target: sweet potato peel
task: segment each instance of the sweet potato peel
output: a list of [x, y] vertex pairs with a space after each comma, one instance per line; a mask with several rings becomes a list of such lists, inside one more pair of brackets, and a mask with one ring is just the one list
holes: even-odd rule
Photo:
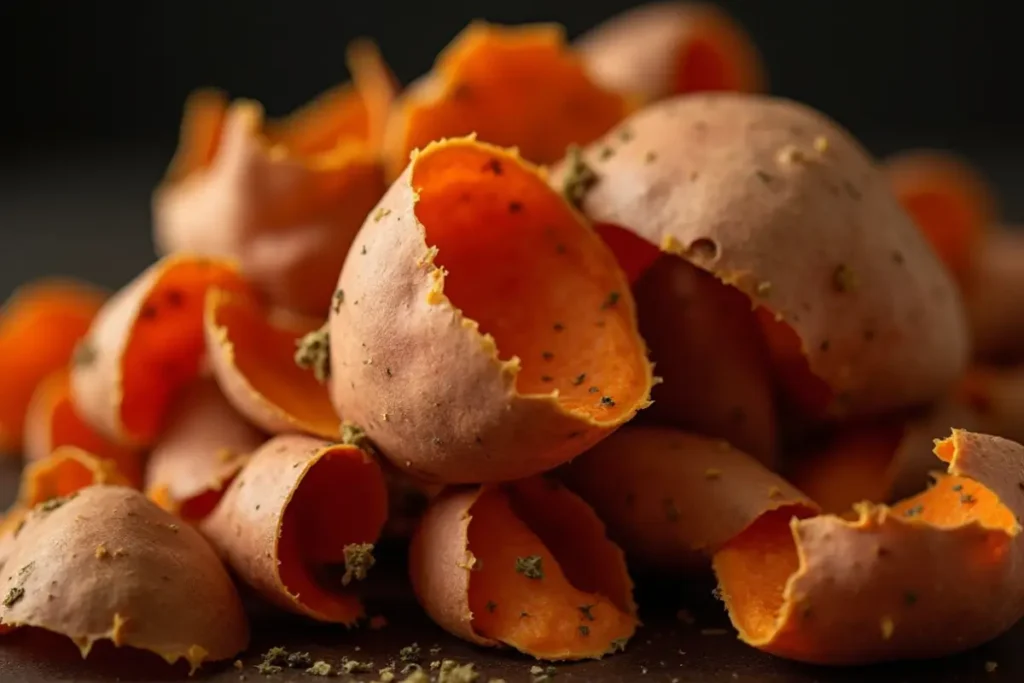
[[829, 515], [797, 520], [786, 514], [767, 512], [717, 553], [713, 561], [724, 601], [742, 639], [759, 649], [792, 659], [827, 664], [859, 664], [885, 660], [941, 656], [973, 647], [1004, 632], [1024, 614], [1024, 585], [1019, 576], [1023, 553], [1018, 519], [1024, 512], [1024, 448], [1014, 442], [955, 429], [949, 438], [936, 442], [935, 454], [949, 466], [930, 489], [891, 506], [860, 504], [852, 521]]
[[396, 89], [394, 78], [371, 42], [358, 41], [350, 46], [348, 60], [356, 85], [334, 89], [282, 121], [265, 122], [261, 106], [246, 99], [229, 104], [222, 95], [201, 91], [187, 102], [179, 150], [164, 182], [154, 195], [154, 238], [160, 253], [188, 252], [235, 258], [248, 279], [276, 305], [310, 315], [324, 316], [349, 244], [364, 217], [385, 190], [379, 155], [384, 122]]
[[0, 606], [0, 624], [8, 628], [37, 627], [69, 637], [86, 657], [98, 640], [153, 652], [172, 664], [184, 658], [194, 670], [204, 662], [230, 658], [247, 646], [248, 626], [240, 599], [225, 568], [198, 532], [188, 525], [178, 526], [177, 519], [153, 505], [140, 492], [117, 486], [91, 486], [70, 497], [33, 510], [5, 566], [0, 590], [6, 596]]
[[1024, 230], [1005, 227], [990, 230], [983, 236], [973, 263], [973, 272], [964, 285], [964, 297], [971, 326], [976, 358], [988, 362], [1018, 362], [1024, 359], [1024, 307], [1020, 293], [1024, 288]]
[[998, 214], [998, 206], [993, 190], [982, 174], [965, 160], [950, 153], [936, 150], [908, 150], [886, 160], [886, 171], [894, 194], [928, 240], [942, 261], [962, 284], [970, 277], [977, 251], [985, 233], [995, 224]]
[[449, 490], [432, 503], [410, 545], [410, 574], [418, 599], [434, 620], [452, 634], [481, 645], [506, 645], [539, 659], [558, 660], [599, 658], [623, 647], [638, 625], [630, 580], [621, 550], [606, 538], [603, 524], [582, 500], [550, 478], [537, 477], [508, 484]]
[[81, 418], [72, 401], [68, 369], [61, 369], [47, 377], [37, 388], [29, 405], [24, 432], [24, 454], [26, 459], [33, 462], [42, 460], [62, 446], [71, 446], [79, 448], [100, 459], [110, 461], [126, 479], [125, 484], [138, 488], [142, 486], [142, 454], [136, 449], [115, 443], [98, 433]]
[[213, 512], [201, 523], [201, 528], [240, 578], [257, 590], [266, 600], [280, 608], [318, 620], [352, 625], [365, 614], [361, 603], [349, 584], [353, 579], [362, 579], [372, 562], [371, 550], [385, 523], [388, 507], [386, 484], [379, 466], [367, 452], [353, 445], [333, 444], [299, 434], [274, 437], [254, 453]]
[[510, 152], [466, 138], [433, 144], [418, 154], [367, 221], [343, 270], [330, 320], [332, 400], [339, 414], [360, 425], [393, 463], [423, 479], [446, 482], [499, 481], [538, 473], [576, 456], [647, 405], [652, 378], [644, 344], [637, 331], [634, 304], [626, 281], [608, 248], [572, 208], [546, 185], [542, 172]]
[[213, 380], [204, 378], [188, 388], [176, 402], [166, 429], [150, 454], [146, 470], [146, 495], [161, 507], [189, 522], [198, 522], [208, 515], [219, 501], [228, 485], [242, 468], [250, 455], [265, 441], [265, 437], [231, 407]]
[[761, 58], [751, 39], [736, 22], [717, 6], [699, 2], [658, 2], [624, 12], [585, 34], [575, 43], [591, 75], [604, 86], [615, 91], [634, 93], [648, 101], [657, 100], [670, 95], [708, 91], [760, 92], [766, 88], [766, 77]]
[[551, 173], [554, 187], [575, 187], [584, 167], [592, 179], [590, 190], [581, 193], [581, 209], [592, 221], [626, 228], [664, 251], [680, 256], [742, 292], [778, 330], [766, 330], [769, 350], [783, 387], [802, 395], [805, 411], [817, 419], [876, 415], [929, 402], [944, 394], [967, 365], [969, 343], [965, 312], [954, 281], [893, 196], [886, 177], [856, 140], [827, 117], [796, 102], [750, 94], [711, 93], [672, 98], [642, 109]]
[[608, 526], [610, 535], [636, 562], [659, 569], [689, 571], [706, 569], [710, 555], [766, 511], [787, 510], [786, 514], [807, 516], [816, 512], [818, 507], [799, 491], [751, 457], [723, 441], [662, 427], [626, 426], [559, 471], [563, 481], [593, 507]]
[[5, 387], [0, 394], [0, 453], [16, 453], [22, 448], [22, 432], [30, 399], [38, 384], [49, 374], [67, 366], [77, 343], [86, 333], [94, 316], [103, 304], [106, 294], [90, 286], [70, 280], [44, 279], [23, 286], [12, 295], [0, 310], [0, 373]]
[[401, 97], [389, 122], [385, 149], [389, 178], [396, 178], [407, 164], [411, 152], [437, 140], [476, 133], [483, 142], [517, 147], [526, 159], [542, 165], [560, 160], [569, 144], [586, 144], [599, 137], [629, 113], [633, 105], [626, 97], [594, 84], [579, 57], [566, 46], [563, 28], [552, 24], [537, 24], [518, 27], [497, 26], [478, 21], [469, 25], [438, 57], [432, 70]]
[[178, 393], [198, 376], [204, 351], [203, 324], [203, 306], [207, 288], [218, 287], [232, 291], [247, 291], [247, 287], [231, 261], [177, 254], [158, 261], [108, 301], [98, 314], [87, 335], [80, 343], [71, 372], [72, 400], [79, 415], [96, 431], [119, 444], [142, 446], [153, 444], [162, 427], [169, 407]]
[[237, 410], [262, 429], [270, 433], [304, 432], [325, 438], [338, 439], [341, 422], [331, 403], [327, 387], [316, 380], [313, 374], [297, 366], [294, 360], [297, 340], [322, 325], [323, 321], [296, 321], [277, 325], [268, 318], [268, 312], [252, 297], [211, 290], [207, 297], [204, 327], [210, 363], [219, 384]]

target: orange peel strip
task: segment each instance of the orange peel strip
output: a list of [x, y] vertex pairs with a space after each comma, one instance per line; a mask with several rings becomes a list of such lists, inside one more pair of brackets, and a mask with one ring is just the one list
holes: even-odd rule
[[369, 454], [354, 445], [333, 444], [306, 436], [288, 435], [275, 437], [258, 449], [228, 488], [217, 508], [200, 524], [203, 531], [242, 580], [257, 590], [265, 599], [283, 609], [321, 621], [352, 625], [364, 615], [363, 606], [353, 590], [342, 587], [349, 583], [332, 572], [348, 562], [346, 550], [377, 541], [386, 520], [388, 506], [386, 484], [380, 468]]
[[202, 327], [205, 293], [210, 287], [218, 287], [234, 291], [246, 291], [247, 287], [232, 262], [186, 255], [176, 255], [162, 259], [145, 271], [109, 301], [98, 314], [82, 344], [71, 374], [72, 399], [79, 415], [95, 430], [117, 443], [139, 446], [153, 444], [162, 429], [170, 406], [178, 394], [198, 376], [205, 347]]
[[22, 432], [30, 399], [37, 386], [47, 375], [66, 366], [71, 359], [76, 344], [87, 332], [94, 316], [103, 304], [105, 293], [88, 285], [70, 280], [52, 278], [35, 281], [18, 289], [0, 309], [0, 374], [5, 386], [0, 395], [0, 452], [15, 453], [22, 448]]
[[253, 423], [268, 433], [302, 432], [328, 439], [338, 439], [341, 422], [331, 403], [326, 385], [319, 383], [311, 372], [295, 364], [296, 341], [322, 325], [322, 321], [296, 321], [287, 325], [274, 323], [269, 319], [267, 310], [251, 297], [211, 290], [207, 296], [204, 326], [208, 355], [215, 377], [232, 405]]
[[410, 572], [417, 597], [434, 620], [455, 635], [482, 645], [507, 645], [539, 659], [560, 660], [598, 658], [622, 648], [638, 626], [630, 579], [621, 550], [606, 538], [602, 522], [582, 500], [550, 478], [536, 477], [509, 484], [452, 490], [435, 500], [425, 515], [410, 549]]
[[628, 99], [592, 82], [580, 58], [566, 46], [563, 28], [548, 23], [506, 28], [478, 21], [467, 26], [437, 58], [433, 70], [404, 93], [389, 123], [385, 149], [386, 168], [390, 178], [396, 178], [408, 161], [411, 152], [437, 140], [475, 133], [484, 141], [503, 146], [516, 146], [527, 160], [541, 164], [553, 163], [562, 157], [570, 144], [586, 144], [599, 137], [630, 112], [632, 105]]
[[742, 640], [759, 649], [791, 659], [825, 664], [861, 664], [886, 660], [942, 656], [976, 646], [999, 635], [1024, 616], [1024, 583], [1020, 576], [1024, 552], [1017, 520], [1024, 512], [1024, 446], [995, 437], [954, 429], [951, 437], [936, 442], [935, 454], [949, 466], [929, 490], [890, 506], [866, 504], [856, 506], [857, 519], [847, 520], [829, 514], [802, 520], [776, 512], [766, 513], [714, 555], [714, 566], [724, 601]]

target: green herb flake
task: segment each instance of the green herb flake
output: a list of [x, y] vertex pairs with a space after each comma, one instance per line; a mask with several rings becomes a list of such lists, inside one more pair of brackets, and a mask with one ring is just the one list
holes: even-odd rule
[[617, 638], [619, 639], [612, 640], [610, 644], [610, 653], [624, 652], [628, 643], [628, 638]]
[[589, 636], [590, 630], [588, 626], [586, 625], [579, 625], [578, 629], [581, 635], [585, 637]]
[[13, 586], [8, 592], [2, 602], [4, 607], [11, 607], [20, 601], [24, 597], [25, 591], [23, 587], [19, 586]]
[[453, 660], [445, 660], [441, 663], [437, 679], [437, 683], [474, 683], [479, 677], [479, 673], [475, 671], [473, 662], [460, 665]]
[[83, 339], [74, 348], [72, 359], [72, 364], [76, 367], [88, 367], [97, 359], [97, 351], [92, 341], [88, 339]]
[[422, 658], [422, 651], [418, 643], [415, 642], [410, 645], [400, 649], [399, 654], [400, 659], [404, 662], [419, 662]]
[[618, 303], [621, 297], [620, 293], [616, 291], [611, 291], [608, 295], [604, 302], [602, 304], [600, 309], [605, 310], [615, 307]]
[[286, 659], [287, 665], [291, 668], [306, 668], [312, 666], [312, 658], [308, 652], [293, 652], [288, 655]]
[[374, 671], [374, 663], [370, 661], [362, 662], [345, 657], [342, 659], [341, 668], [346, 674], [361, 673], [366, 673]]
[[964, 485], [960, 484], [955, 484], [957, 485], [952, 486], [952, 491], [957, 492], [961, 491]]
[[597, 393], [601, 390], [596, 386], [590, 386], [588, 390], [589, 393]]
[[581, 373], [575, 377], [572, 382], [573, 386], [580, 386], [585, 381], [586, 377], [586, 373]]
[[341, 580], [342, 586], [347, 586], [354, 580], [364, 580], [375, 563], [375, 559], [373, 555], [374, 545], [370, 543], [358, 543], [344, 546], [343, 550], [345, 562], [345, 572]]
[[834, 269], [832, 277], [832, 286], [835, 291], [841, 293], [845, 293], [853, 290], [856, 286], [856, 278], [850, 267], [845, 264], [840, 264]]
[[963, 504], [968, 504], [975, 503], [977, 499], [971, 494], [967, 493], [960, 496], [960, 502]]
[[538, 580], [542, 579], [544, 576], [542, 564], [542, 557], [538, 555], [532, 555], [525, 557], [517, 557], [515, 563], [515, 571], [529, 579]]
[[50, 512], [59, 508], [74, 497], [75, 493], [70, 495], [62, 497], [53, 497], [37, 505], [36, 509], [42, 512]]
[[294, 362], [301, 368], [312, 371], [316, 380], [323, 385], [330, 376], [330, 343], [328, 326], [326, 322], [321, 328], [305, 335], [296, 342], [297, 347], [294, 357]]
[[608, 396], [602, 396], [600, 400], [600, 405], [606, 407], [614, 407], [616, 404], [612, 397]]
[[914, 517], [922, 514], [924, 509], [923, 505], [918, 505], [908, 509], [904, 512], [904, 516], [909, 517]]
[[310, 675], [317, 676], [326, 677], [331, 675], [333, 670], [330, 664], [322, 660], [318, 660], [306, 669], [305, 672]]
[[598, 182], [599, 178], [592, 168], [583, 160], [581, 149], [576, 145], [571, 145], [567, 151], [568, 165], [562, 188], [564, 197], [576, 207], [580, 206], [587, 192]]
[[593, 604], [586, 604], [578, 606], [578, 608], [583, 618], [589, 621], [594, 621], [595, 619], [592, 613], [592, 610], [595, 605]]
[[254, 666], [258, 674], [266, 676], [277, 674], [283, 672], [283, 667], [279, 665], [270, 664], [266, 662], [261, 662]]
[[383, 207], [378, 207], [373, 215], [373, 221], [376, 223], [380, 222], [381, 220], [391, 214], [391, 210], [387, 208]]

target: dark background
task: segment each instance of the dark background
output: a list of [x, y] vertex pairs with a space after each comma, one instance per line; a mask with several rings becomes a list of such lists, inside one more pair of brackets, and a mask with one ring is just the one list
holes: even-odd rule
[[[114, 286], [126, 280], [149, 259], [148, 196], [173, 151], [184, 96], [195, 87], [210, 85], [262, 101], [271, 115], [285, 113], [345, 79], [344, 52], [348, 40], [361, 34], [375, 38], [399, 76], [406, 82], [429, 68], [435, 55], [470, 19], [481, 17], [504, 23], [547, 20], [564, 23], [571, 37], [634, 3], [617, 0], [420, 0], [306, 0], [211, 0], [91, 1], [1, 0], [0, 15], [0, 237], [0, 295], [5, 295], [19, 280], [47, 270], [81, 274]], [[1015, 87], [1024, 72], [1018, 25], [1012, 18], [1015, 3], [992, 0], [733, 0], [720, 3], [748, 28], [768, 64], [773, 92], [807, 102], [840, 120], [880, 156], [904, 147], [929, 146], [958, 150], [984, 168], [1001, 188], [1011, 219], [1024, 216], [1011, 191], [1024, 180], [1017, 163], [1024, 148], [1024, 108]], [[82, 262], [83, 249], [101, 260], [102, 267]]]

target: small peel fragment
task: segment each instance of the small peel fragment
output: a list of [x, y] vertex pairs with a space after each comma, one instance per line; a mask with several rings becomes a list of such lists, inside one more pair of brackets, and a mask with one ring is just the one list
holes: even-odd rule
[[353, 546], [376, 543], [387, 517], [387, 490], [382, 472], [369, 453], [355, 446], [331, 443], [298, 434], [273, 437], [254, 453], [227, 490], [216, 509], [201, 523], [201, 529], [240, 578], [273, 604], [288, 611], [322, 621], [353, 625], [364, 616], [364, 608], [353, 590], [343, 589], [346, 560], [353, 558]]
[[[0, 375], [4, 382], [4, 390], [0, 394], [0, 453], [15, 455], [22, 447], [22, 432], [29, 403], [35, 389], [46, 376], [67, 366], [74, 356], [78, 343], [88, 330], [92, 320], [103, 304], [107, 294], [89, 285], [68, 279], [48, 278], [34, 281], [17, 289], [0, 309]], [[85, 354], [79, 354], [79, 360], [84, 362]]]
[[562, 481], [588, 503], [608, 526], [610, 536], [621, 545], [633, 562], [668, 571], [698, 572], [706, 569], [711, 554], [767, 511], [784, 510], [789, 515], [808, 516], [817, 512], [817, 506], [799, 491], [750, 456], [723, 441], [670, 428], [632, 425], [624, 427], [557, 472]]
[[252, 297], [212, 289], [207, 295], [204, 325], [207, 350], [214, 376], [232, 405], [258, 427], [271, 434], [301, 432], [329, 439], [338, 439], [340, 421], [331, 403], [327, 386], [316, 379], [315, 375], [295, 363], [296, 342], [321, 325], [323, 321], [293, 319], [279, 322], [273, 321], [267, 310]]
[[214, 509], [229, 484], [244, 466], [250, 454], [265, 441], [264, 435], [240, 416], [226, 400], [213, 379], [203, 378], [187, 388], [173, 407], [167, 426], [149, 457], [146, 469], [146, 494], [157, 505], [188, 522], [199, 522]]
[[[95, 642], [102, 640], [155, 653], [170, 663], [185, 659], [194, 671], [203, 663], [233, 657], [248, 645], [249, 630], [242, 604], [229, 575], [208, 543], [191, 526], [176, 527], [175, 518], [153, 505], [137, 491], [117, 486], [98, 485], [85, 488], [59, 505], [35, 508], [5, 567], [0, 593], [19, 596], [0, 603], [0, 625], [11, 628], [36, 627], [69, 637], [87, 657]], [[100, 547], [113, 548], [108, 556], [95, 552]]]
[[100, 434], [118, 443], [135, 447], [152, 446], [163, 427], [170, 405], [181, 391], [199, 376], [204, 349], [203, 330], [203, 307], [207, 289], [215, 287], [241, 292], [249, 290], [232, 261], [187, 255], [173, 255], [156, 262], [110, 299], [98, 313], [83, 343], [93, 352], [90, 362], [75, 364], [71, 370], [71, 399], [81, 418]]
[[565, 43], [564, 29], [551, 23], [510, 27], [475, 21], [463, 30], [439, 55], [432, 70], [411, 86], [398, 101], [388, 125], [385, 152], [389, 180], [398, 176], [408, 161], [411, 152], [437, 140], [476, 133], [482, 141], [519, 149], [525, 158], [540, 165], [560, 160], [569, 144], [586, 144], [597, 138], [628, 114], [634, 104], [625, 96], [597, 85], [588, 75], [582, 61]]
[[1005, 439], [954, 429], [950, 437], [936, 441], [935, 454], [949, 466], [930, 489], [890, 506], [863, 503], [855, 508], [856, 519], [843, 519], [830, 514], [801, 520], [773, 512], [765, 513], [715, 555], [714, 566], [723, 599], [742, 640], [759, 649], [791, 659], [822, 664], [860, 664], [897, 659], [937, 657], [969, 649], [1000, 635], [1024, 615], [1024, 584], [1019, 575], [1024, 556], [1017, 519], [1024, 513], [1024, 447]]
[[410, 576], [418, 599], [435, 622], [456, 636], [480, 645], [506, 645], [539, 659], [564, 660], [600, 658], [630, 638], [638, 624], [631, 583], [621, 550], [606, 538], [602, 522], [582, 500], [550, 478], [536, 477], [506, 484], [449, 490], [433, 501], [410, 545]]

